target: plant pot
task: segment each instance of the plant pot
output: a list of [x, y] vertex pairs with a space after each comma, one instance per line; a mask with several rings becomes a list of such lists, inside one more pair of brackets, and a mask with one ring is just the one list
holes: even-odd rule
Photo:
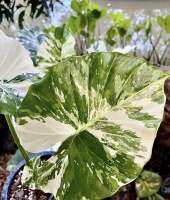
[[[10, 198], [10, 191], [12, 186], [14, 182], [14, 180], [16, 176], [23, 168], [25, 164], [25, 161], [24, 160], [20, 162], [16, 167], [15, 171], [11, 172], [6, 181], [3, 188], [1, 196], [1, 200], [9, 200]], [[53, 152], [44, 152], [40, 153], [34, 155], [39, 156], [41, 157], [41, 158], [46, 160], [47, 159], [53, 155], [55, 153]], [[51, 200], [53, 199], [53, 195], [49, 194], [47, 200]]]

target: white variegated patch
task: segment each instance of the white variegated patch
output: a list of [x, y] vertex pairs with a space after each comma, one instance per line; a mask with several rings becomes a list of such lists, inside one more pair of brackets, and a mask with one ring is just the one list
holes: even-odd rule
[[[56, 169], [55, 178], [49, 181], [47, 185], [42, 187], [42, 190], [47, 193], [51, 193], [55, 195], [54, 196], [56, 195], [58, 190], [60, 187], [61, 182], [63, 178], [63, 176], [67, 167], [69, 162], [68, 157], [69, 156], [64, 157], [62, 160], [62, 164], [59, 171], [57, 170]], [[66, 186], [65, 184], [65, 188], [68, 187], [69, 187], [69, 182]]]
[[0, 34], [0, 79], [1, 81], [6, 80], [10, 80], [14, 78], [19, 75], [21, 75], [27, 73], [35, 73], [36, 70], [35, 69], [27, 51], [26, 50], [16, 39], [9, 37], [4, 34]]
[[75, 130], [71, 125], [62, 123], [52, 118], [48, 117], [46, 119], [42, 120], [37, 120], [35, 119], [31, 120], [26, 118], [26, 123], [22, 125], [18, 125], [18, 124], [14, 122], [14, 125], [18, 135], [20, 138], [21, 142], [29, 152], [33, 152], [35, 153], [40, 152], [53, 146], [58, 143], [62, 142], [70, 136], [74, 134], [75, 134]]

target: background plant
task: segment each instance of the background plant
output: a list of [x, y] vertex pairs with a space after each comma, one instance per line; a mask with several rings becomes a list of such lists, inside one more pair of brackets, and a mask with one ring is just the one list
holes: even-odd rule
[[[26, 11], [26, 9], [30, 8], [30, 12], [29, 14], [31, 18], [38, 18], [40, 15], [49, 16], [49, 11], [50, 9], [53, 10], [53, 5], [54, 1], [50, 0], [51, 1], [39, 0], [36, 1], [32, 0], [23, 0], [22, 3], [17, 3], [17, 1], [15, 0], [2, 0], [0, 3], [0, 23], [1, 23], [5, 20], [6, 20], [10, 23], [14, 23], [14, 16], [16, 11], [20, 10], [19, 12], [18, 21], [20, 28], [23, 28], [23, 23]], [[55, 0], [55, 2], [60, 2], [61, 4], [60, 0]]]
[[117, 44], [119, 47], [124, 48], [131, 39], [132, 35], [131, 31], [130, 33], [131, 19], [122, 12], [113, 12], [115, 13], [111, 13], [110, 16], [112, 25], [109, 29], [106, 34], [106, 42], [112, 46], [113, 46]]
[[75, 37], [76, 41], [76, 46], [77, 54], [81, 55], [82, 54], [86, 53], [87, 50], [90, 46], [92, 44], [95, 42], [95, 32], [97, 24], [98, 21], [105, 15], [106, 11], [106, 9], [105, 8], [101, 8], [100, 9], [99, 4], [90, 2], [92, 1], [86, 0], [79, 1], [77, 0], [72, 0], [71, 5], [72, 10], [73, 8], [74, 13], [68, 20], [68, 22], [67, 22], [70, 29]]
[[138, 199], [151, 200], [164, 200], [164, 198], [160, 195], [158, 193], [160, 189], [162, 180], [160, 175], [150, 171], [143, 171], [137, 179], [135, 183], [136, 184], [136, 188]]

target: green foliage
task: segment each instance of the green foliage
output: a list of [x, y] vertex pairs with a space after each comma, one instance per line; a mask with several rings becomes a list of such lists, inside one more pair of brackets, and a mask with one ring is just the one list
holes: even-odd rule
[[70, 28], [73, 34], [74, 34], [78, 37], [82, 37], [82, 40], [85, 40], [86, 44], [86, 48], [89, 47], [90, 44], [94, 43], [94, 32], [96, 28], [97, 22], [105, 15], [106, 11], [106, 9], [104, 8], [100, 8], [98, 4], [90, 2], [89, 0], [81, 0], [83, 1], [77, 0], [72, 0], [71, 5], [72, 9], [74, 10], [75, 14], [70, 17], [68, 21], [68, 25]]
[[152, 21], [153, 20], [147, 19], [144, 24], [145, 26], [144, 25], [145, 33], [146, 37], [148, 37], [151, 32], [152, 28]]
[[147, 200], [162, 200], [165, 199], [158, 194], [157, 193], [159, 190], [161, 185], [162, 179], [161, 181], [161, 176], [153, 172], [147, 171], [143, 171], [139, 177], [136, 181], [136, 187], [137, 195], [139, 198], [143, 198]]
[[2, 0], [0, 3], [0, 22], [1, 24], [4, 18], [8, 21], [14, 22], [12, 21], [14, 21], [13, 16], [14, 18], [14, 11], [15, 1], [6, 0]]
[[130, 40], [132, 35], [131, 34], [129, 31], [129, 29], [131, 25], [131, 19], [127, 18], [122, 12], [114, 12], [116, 13], [111, 13], [110, 16], [113, 24], [107, 32], [106, 35], [106, 42], [111, 45], [115, 45], [116, 43], [116, 36], [119, 36], [120, 40], [120, 44], [123, 46], [125, 46], [125, 42], [126, 40], [128, 41]]
[[157, 17], [157, 21], [160, 27], [164, 29], [167, 33], [170, 33], [170, 15], [165, 15], [163, 16], [159, 16]]
[[134, 26], [134, 31], [138, 33], [139, 32], [143, 30], [145, 34], [145, 38], [147, 38], [144, 40], [147, 40], [149, 36], [150, 33], [151, 35], [152, 27], [152, 20], [150, 19], [145, 19], [145, 21]]
[[129, 18], [125, 17], [125, 15], [121, 12], [115, 12], [117, 13], [112, 13], [110, 14], [113, 24], [113, 25], [117, 31], [118, 34], [122, 37], [123, 37], [127, 34], [127, 30], [128, 30], [131, 24], [131, 20]]
[[116, 44], [116, 40], [115, 37], [117, 33], [116, 34], [116, 30], [115, 27], [112, 27], [107, 31], [106, 36], [106, 41], [109, 45], [114, 46]]
[[23, 28], [23, 22], [25, 18], [25, 13], [27, 8], [30, 7], [30, 17], [33, 18], [37, 18], [42, 15], [47, 16], [48, 16], [49, 12], [50, 11], [48, 10], [53, 8], [53, 3], [56, 2], [62, 2], [59, 0], [55, 0], [50, 2], [50, 8], [47, 4], [47, 1], [45, 0], [23, 0], [22, 2], [18, 2], [13, 0], [1, 0], [0, 5], [0, 23], [2, 23], [5, 18], [8, 22], [14, 22], [14, 15], [16, 11], [17, 10], [21, 10], [18, 19], [18, 23], [20, 28]]

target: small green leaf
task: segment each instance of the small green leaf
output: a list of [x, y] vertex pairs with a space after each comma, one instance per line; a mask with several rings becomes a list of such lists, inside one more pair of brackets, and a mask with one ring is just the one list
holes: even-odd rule
[[[161, 179], [160, 175], [157, 174], [153, 172], [147, 171], [143, 171], [139, 177], [136, 181], [136, 189], [138, 197], [142, 198], [147, 197], [151, 197], [149, 196], [155, 195], [152, 197], [154, 197], [158, 196], [155, 194], [159, 191], [161, 184]], [[157, 198], [151, 198], [154, 199], [159, 199]]]
[[114, 12], [116, 13], [111, 13], [110, 15], [114, 26], [117, 28], [120, 35], [123, 36], [125, 35], [131, 24], [131, 20], [125, 16], [122, 12]]
[[106, 42], [112, 46], [114, 46], [116, 44], [116, 40], [114, 38], [115, 35], [117, 34], [116, 31], [115, 27], [112, 27], [107, 31], [106, 36]]
[[72, 32], [72, 33], [77, 34], [75, 33], [80, 33], [81, 30], [80, 25], [81, 21], [80, 23], [81, 20], [80, 17], [76, 16], [71, 16], [68, 20], [67, 25], [68, 23], [68, 26]]
[[89, 0], [80, 0], [82, 1], [76, 0], [72, 0], [71, 5], [72, 9], [78, 13], [80, 13], [86, 9], [87, 9], [89, 4]]

